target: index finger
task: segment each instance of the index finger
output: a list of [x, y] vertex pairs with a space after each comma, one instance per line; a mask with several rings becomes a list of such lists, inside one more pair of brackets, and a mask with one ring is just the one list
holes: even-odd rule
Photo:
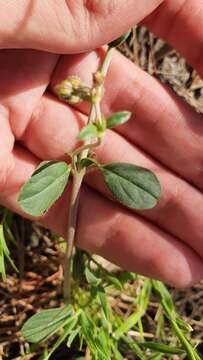
[[20, 0], [6, 1], [0, 0], [0, 48], [29, 48], [47, 51], [57, 53], [77, 53], [96, 48], [109, 42], [123, 33], [150, 14], [163, 0], [144, 0], [135, 2], [134, 0], [65, 0], [57, 1], [53, 0], [45, 1], [18, 1]]
[[165, 0], [148, 18], [144, 20], [144, 24], [153, 32], [158, 36], [163, 38], [173, 46], [187, 59], [190, 64], [194, 66], [201, 76], [203, 76], [203, 64], [202, 60], [203, 42], [203, 2], [199, 0]]

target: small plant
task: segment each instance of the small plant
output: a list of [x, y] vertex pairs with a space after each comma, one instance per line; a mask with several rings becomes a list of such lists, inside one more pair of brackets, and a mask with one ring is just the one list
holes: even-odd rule
[[73, 76], [56, 86], [56, 92], [60, 99], [72, 105], [83, 101], [87, 101], [91, 104], [91, 108], [87, 124], [79, 133], [77, 139], [84, 143], [68, 155], [67, 163], [59, 161], [45, 161], [40, 164], [30, 179], [22, 188], [19, 198], [19, 202], [22, 209], [27, 213], [33, 216], [41, 216], [49, 209], [62, 194], [69, 180], [70, 175], [72, 175], [72, 189], [71, 198], [69, 206], [69, 214], [67, 234], [67, 250], [64, 261], [64, 296], [65, 302], [70, 302], [71, 298], [71, 267], [76, 229], [77, 218], [80, 190], [85, 175], [88, 171], [97, 170], [101, 172], [106, 185], [112, 194], [113, 198], [117, 200], [125, 206], [134, 209], [149, 209], [155, 206], [160, 197], [161, 191], [160, 185], [156, 177], [150, 170], [130, 164], [122, 163], [100, 164], [92, 153], [94, 149], [100, 145], [107, 129], [116, 127], [128, 121], [132, 115], [128, 112], [124, 111], [113, 114], [107, 119], [101, 112], [100, 103], [104, 93], [104, 83], [108, 70], [114, 48], [125, 40], [129, 33], [109, 44], [103, 63], [100, 70], [93, 74], [93, 88], [87, 87], [77, 76]]
[[[76, 104], [82, 101], [87, 101], [91, 106], [87, 125], [82, 128], [77, 137], [82, 144], [67, 156], [67, 162], [55, 161], [45, 161], [40, 164], [28, 182], [23, 186], [19, 198], [20, 207], [27, 213], [33, 216], [42, 216], [55, 202], [62, 194], [68, 182], [72, 176], [72, 184], [67, 233], [67, 244], [64, 259], [64, 284], [63, 289], [65, 306], [59, 308], [45, 310], [36, 314], [25, 323], [21, 332], [28, 342], [35, 344], [45, 342], [57, 332], [60, 335], [51, 349], [45, 348], [42, 359], [48, 360], [57, 348], [64, 342], [69, 348], [76, 341], [79, 349], [86, 350], [85, 359], [118, 360], [124, 359], [123, 354], [126, 348], [140, 360], [160, 359], [164, 358], [171, 359], [173, 355], [178, 355], [183, 359], [187, 355], [189, 360], [200, 360], [199, 356], [188, 340], [185, 334], [192, 330], [176, 313], [173, 302], [167, 289], [162, 283], [143, 278], [129, 272], [120, 272], [116, 276], [103, 267], [94, 257], [78, 249], [74, 249], [80, 191], [86, 173], [95, 170], [101, 172], [105, 183], [111, 193], [113, 198], [125, 206], [132, 209], [150, 209], [156, 205], [161, 195], [161, 189], [158, 179], [150, 170], [127, 163], [118, 163], [102, 164], [98, 162], [94, 154], [94, 149], [100, 145], [107, 129], [113, 128], [129, 121], [131, 114], [127, 111], [123, 111], [113, 114], [107, 118], [102, 114], [100, 105], [104, 92], [104, 83], [115, 46], [126, 40], [127, 34], [109, 44], [102, 66], [93, 76], [93, 85], [90, 89], [76, 76], [69, 77], [56, 87], [56, 93], [60, 99], [72, 105]], [[178, 340], [165, 343], [152, 342], [146, 342], [142, 336], [143, 328], [142, 320], [146, 312], [152, 293], [156, 294], [159, 299], [161, 309], [160, 324], [167, 320]], [[112, 307], [110, 298], [126, 287], [128, 292], [133, 296], [133, 285], [135, 281], [141, 281], [139, 294], [133, 301], [133, 310], [130, 316], [123, 320]], [[130, 330], [138, 327], [142, 341], [136, 342], [130, 334]]]

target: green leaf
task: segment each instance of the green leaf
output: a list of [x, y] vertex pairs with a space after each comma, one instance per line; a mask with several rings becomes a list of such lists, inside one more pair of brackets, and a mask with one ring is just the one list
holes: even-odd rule
[[137, 344], [142, 348], [154, 350], [158, 352], [164, 353], [167, 354], [183, 354], [184, 352], [184, 350], [179, 348], [177, 348], [167, 345], [159, 343], [153, 342], [142, 342]]
[[90, 349], [93, 353], [97, 353], [97, 348], [95, 342], [95, 326], [88, 315], [83, 311], [82, 311], [80, 315], [80, 321], [82, 333]]
[[107, 119], [107, 128], [112, 128], [125, 123], [129, 120], [132, 114], [131, 113], [127, 111], [122, 111], [124, 112], [118, 112], [114, 114]]
[[105, 331], [106, 330], [102, 328], [104, 327], [100, 327], [99, 330], [99, 336], [97, 336], [96, 341], [97, 348], [98, 346], [105, 356], [104, 357], [105, 360], [111, 358], [111, 339], [109, 335], [109, 332]]
[[105, 316], [107, 321], [108, 320], [110, 319], [110, 309], [108, 303], [107, 296], [105, 291], [104, 288], [100, 287], [99, 289], [98, 287], [98, 295], [101, 305], [102, 308]]
[[113, 335], [113, 337], [117, 340], [119, 340], [121, 336], [122, 336], [126, 333], [137, 324], [140, 319], [141, 319], [144, 314], [145, 313], [141, 310], [139, 310], [128, 317], [128, 319], [123, 322], [121, 326], [117, 329]]
[[169, 318], [173, 317], [171, 318], [177, 317], [176, 315], [175, 308], [172, 297], [171, 297], [170, 293], [165, 285], [161, 282], [157, 280], [152, 280], [153, 289], [160, 299], [160, 301], [166, 313], [166, 314]]
[[81, 329], [81, 333], [83, 336], [94, 358], [104, 360], [102, 359], [106, 359], [110, 358], [105, 356], [107, 349], [103, 349], [99, 340], [99, 335], [97, 334], [97, 330], [98, 330], [97, 326], [86, 312], [82, 310], [79, 319], [80, 319]]
[[131, 282], [135, 281], [137, 275], [136, 274], [131, 272], [123, 271], [123, 273], [122, 271], [120, 275], [119, 273], [119, 279], [122, 284], [125, 284], [127, 282]]
[[146, 279], [143, 285], [138, 298], [139, 301], [138, 302], [141, 309], [145, 312], [147, 309], [148, 305], [152, 290], [152, 284], [150, 279]]
[[81, 328], [79, 327], [78, 327], [72, 331], [70, 335], [66, 344], [68, 348], [70, 348], [73, 342], [77, 336], [80, 332]]
[[126, 333], [138, 323], [144, 315], [147, 309], [149, 303], [151, 292], [151, 281], [147, 279], [144, 284], [139, 295], [138, 302], [138, 307], [135, 313], [132, 313], [116, 330], [113, 335], [116, 340], [117, 340]]
[[121, 36], [115, 40], [111, 42], [110, 42], [108, 46], [111, 48], [116, 47], [120, 45], [125, 41], [126, 41], [129, 36], [131, 32], [131, 30], [129, 30], [129, 31]]
[[27, 213], [33, 216], [40, 216], [44, 214], [55, 202], [62, 194], [68, 181], [68, 179], [70, 172], [70, 166], [64, 162], [51, 161], [47, 162], [43, 162], [41, 166], [37, 168], [28, 182], [24, 185], [22, 189], [18, 200], [22, 209]]
[[66, 339], [70, 333], [72, 333], [73, 328], [77, 325], [78, 319], [78, 317], [74, 315], [66, 322], [66, 324], [63, 330], [64, 330], [63, 332], [56, 341], [49, 352], [43, 360], [49, 360], [50, 357], [59, 347]]
[[111, 345], [114, 356], [114, 359], [117, 360], [124, 360], [124, 358], [120, 352], [119, 351], [117, 345], [118, 347], [118, 344], [114, 344], [113, 341]]
[[74, 315], [73, 314], [72, 305], [68, 305], [62, 308], [48, 309], [36, 314], [29, 319], [23, 326], [21, 331], [22, 335], [26, 338], [26, 340], [32, 343], [38, 343], [43, 341], [54, 334], [58, 330], [65, 325], [70, 316]]
[[127, 336], [122, 336], [122, 339], [128, 346], [137, 356], [140, 360], [146, 360], [148, 359], [142, 351], [140, 347], [131, 337]]
[[85, 269], [85, 275], [88, 283], [92, 285], [97, 286], [101, 283], [101, 279], [96, 276], [87, 266]]
[[18, 271], [13, 261], [10, 256], [10, 252], [7, 246], [5, 237], [4, 232], [4, 228], [3, 224], [0, 224], [0, 273], [4, 282], [6, 280], [6, 276], [5, 259], [10, 263], [10, 264], [17, 273]]
[[114, 276], [111, 276], [111, 275], [107, 277], [107, 279], [110, 283], [111, 284], [117, 289], [121, 291], [123, 288], [123, 287], [119, 279]]
[[148, 360], [161, 360], [162, 358], [162, 354], [158, 353], [157, 353], [153, 355], [149, 357], [148, 356]]
[[96, 138], [98, 136], [98, 132], [97, 127], [93, 124], [89, 123], [91, 124], [89, 124], [82, 128], [82, 129], [79, 133], [77, 137], [78, 140], [80, 140], [84, 141], [89, 139]]
[[157, 178], [151, 171], [141, 167], [130, 164], [124, 163], [112, 163], [103, 166], [103, 170], [102, 171], [104, 178], [106, 184], [116, 200], [117, 200], [124, 205], [130, 208], [137, 209], [148, 209], [152, 208], [156, 205], [159, 198], [161, 194], [161, 190], [160, 185]]

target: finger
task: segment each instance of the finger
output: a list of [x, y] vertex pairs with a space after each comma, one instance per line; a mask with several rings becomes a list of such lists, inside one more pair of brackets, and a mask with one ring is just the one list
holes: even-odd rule
[[[162, 189], [162, 197], [158, 206], [151, 211], [142, 212], [142, 215], [149, 219], [164, 229], [188, 244], [192, 247], [203, 257], [203, 250], [202, 233], [203, 229], [201, 213], [203, 212], [203, 205], [202, 196], [200, 192], [189, 184], [162, 166], [145, 153], [135, 146], [131, 144], [121, 136], [112, 131], [108, 131], [107, 135], [99, 148], [95, 150], [98, 159], [101, 163], [116, 162], [127, 162], [145, 167], [155, 171], [161, 183]], [[81, 124], [78, 123], [78, 112], [70, 110], [68, 107], [56, 100], [51, 96], [44, 96], [40, 106], [41, 110], [37, 109], [34, 113], [24, 136], [21, 140], [24, 145], [39, 157], [44, 160], [64, 156], [65, 152], [70, 151]], [[95, 175], [91, 174], [91, 185], [107, 196], [108, 195], [102, 181]], [[46, 126], [40, 127], [42, 119]], [[84, 120], [84, 116], [80, 116], [80, 121]], [[74, 134], [74, 140], [70, 137]], [[57, 114], [59, 115], [56, 119]]]
[[1, 107], [0, 110], [0, 125], [1, 129], [0, 134], [0, 150], [1, 148], [0, 157], [0, 165], [1, 163], [0, 170], [0, 192], [1, 192], [5, 185], [8, 173], [13, 166], [13, 158], [11, 155], [12, 149], [13, 151], [14, 141], [14, 137], [11, 131], [9, 122], [8, 120], [7, 113], [3, 107]]
[[[203, 151], [203, 126], [202, 115], [196, 113], [185, 102], [178, 98], [168, 89], [155, 79], [141, 70], [119, 53], [115, 53], [105, 84], [105, 94], [103, 102], [103, 110], [106, 115], [112, 114], [117, 111], [128, 110], [132, 112], [132, 119], [126, 124], [117, 128], [116, 130], [145, 151], [188, 181], [192, 183], [199, 188], [203, 190], [203, 159], [202, 155]], [[92, 80], [92, 73], [97, 69], [103, 55], [102, 49], [98, 51], [88, 54], [63, 57], [58, 64], [53, 75], [52, 82], [53, 86], [70, 75], [76, 74], [82, 78], [88, 85]], [[80, 111], [87, 112], [87, 108], [84, 105], [80, 106]]]
[[162, 3], [159, 8], [152, 13], [144, 22], [147, 27], [157, 35], [163, 38], [178, 50], [182, 55], [186, 57], [190, 64], [194, 66], [201, 76], [203, 73], [202, 53], [203, 47], [203, 35], [202, 31], [203, 23], [203, 3], [198, 0], [167, 0]]
[[26, 129], [19, 140], [32, 152], [41, 159], [63, 159], [65, 155], [73, 150], [78, 145], [77, 136], [79, 131], [86, 121], [86, 116], [66, 105], [62, 103], [50, 94], [45, 94], [39, 101], [28, 122]]
[[51, 52], [64, 53], [80, 52], [95, 48], [110, 41], [123, 33], [153, 11], [163, 0], [144, 0], [135, 4], [134, 0], [128, 0], [124, 2], [121, 0], [90, 0], [82, 1], [68, 0], [58, 1], [52, 0], [47, 2], [41, 1], [21, 1], [15, 0], [13, 1], [0, 1], [0, 48], [30, 48], [44, 50]]
[[[163, 232], [151, 224], [130, 213], [119, 206], [102, 197], [86, 187], [83, 187], [80, 203], [80, 213], [78, 221], [78, 245], [86, 250], [103, 256], [121, 266], [126, 270], [135, 271], [151, 277], [154, 277], [176, 286], [185, 287], [197, 282], [203, 277], [203, 268], [202, 261], [196, 253], [173, 237]], [[0, 196], [1, 203], [13, 210], [22, 214], [17, 201], [20, 187], [26, 182], [40, 161], [24, 149], [16, 146], [13, 156], [15, 165], [8, 175], [6, 189]], [[67, 223], [67, 207], [70, 195], [70, 184], [65, 194], [57, 202], [53, 207], [41, 220], [43, 224], [65, 236]]]
[[4, 50], [0, 52], [0, 76], [1, 80], [0, 85], [0, 103], [2, 108], [6, 114], [5, 114], [14, 134], [17, 139], [21, 137], [25, 130], [33, 111], [47, 87], [53, 71], [59, 57], [56, 55], [39, 51], [25, 50]]

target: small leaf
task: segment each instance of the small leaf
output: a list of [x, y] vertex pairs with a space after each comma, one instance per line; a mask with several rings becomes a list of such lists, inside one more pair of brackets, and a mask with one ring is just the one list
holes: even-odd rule
[[155, 175], [151, 171], [141, 167], [125, 163], [112, 163], [103, 166], [103, 170], [102, 170], [105, 182], [107, 186], [115, 198], [124, 205], [130, 208], [137, 209], [148, 209], [152, 208], [156, 205], [159, 198], [161, 194], [161, 190], [160, 185]]
[[51, 309], [45, 310], [32, 316], [23, 326], [21, 331], [22, 335], [26, 338], [26, 340], [32, 343], [37, 343], [41, 342], [45, 340], [52, 335], [62, 327], [63, 327], [69, 318], [73, 313], [71, 304], [62, 308]]
[[109, 321], [110, 315], [110, 311], [109, 307], [106, 293], [104, 289], [105, 288], [99, 287], [98, 290], [98, 295], [101, 305], [102, 308], [105, 316], [107, 321], [108, 319]]
[[129, 36], [131, 32], [131, 30], [129, 30], [129, 31], [118, 38], [111, 42], [110, 42], [108, 46], [111, 48], [116, 47], [120, 45], [125, 41], [126, 41]]
[[108, 276], [107, 278], [110, 283], [111, 284], [117, 289], [121, 291], [123, 288], [123, 287], [119, 279], [114, 276], [110, 276], [112, 275]]
[[77, 137], [78, 140], [80, 140], [84, 141], [89, 139], [96, 138], [98, 135], [97, 127], [93, 124], [89, 123], [91, 124], [89, 124], [82, 128], [82, 129], [79, 133]]
[[79, 164], [81, 168], [87, 167], [85, 168], [96, 167], [94, 168], [98, 167], [98, 168], [102, 166], [97, 162], [97, 160], [93, 158], [88, 157], [83, 159], [82, 159]]
[[130, 315], [125, 322], [124, 321], [118, 329], [117, 329], [113, 335], [113, 337], [117, 340], [126, 333], [137, 324], [144, 314], [145, 313], [141, 310], [138, 310], [138, 311]]
[[87, 266], [85, 269], [85, 275], [88, 283], [92, 285], [97, 286], [101, 283], [101, 279], [96, 276]]
[[119, 275], [119, 279], [123, 285], [124, 284], [127, 282], [130, 282], [135, 281], [137, 275], [136, 274], [131, 272], [124, 271]]
[[36, 170], [33, 174], [29, 181], [24, 185], [22, 189], [18, 200], [22, 209], [27, 213], [33, 216], [40, 216], [44, 214], [55, 202], [62, 194], [68, 181], [68, 179], [70, 172], [70, 166], [64, 162], [51, 161], [47, 162], [43, 162]]
[[125, 123], [129, 120], [132, 114], [131, 113], [127, 111], [122, 111], [124, 112], [118, 112], [114, 114], [107, 119], [107, 128], [112, 128]]
[[78, 327], [72, 331], [70, 335], [66, 344], [68, 348], [70, 348], [77, 335], [78, 335], [80, 331], [80, 327]]

